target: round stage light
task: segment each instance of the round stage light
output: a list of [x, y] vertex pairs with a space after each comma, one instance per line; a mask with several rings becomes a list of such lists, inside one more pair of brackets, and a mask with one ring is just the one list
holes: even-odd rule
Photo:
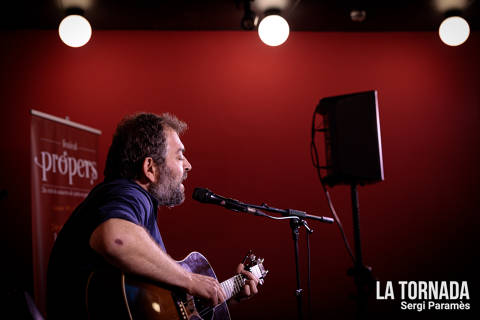
[[69, 15], [62, 20], [59, 26], [59, 35], [62, 41], [67, 45], [71, 47], [80, 47], [86, 44], [90, 39], [92, 33], [92, 29], [87, 19], [82, 16], [78, 15]]
[[278, 15], [267, 15], [260, 23], [258, 29], [259, 36], [262, 41], [266, 44], [270, 46], [277, 46], [283, 44], [287, 39], [289, 35], [289, 26], [287, 21], [282, 17]]
[[446, 18], [441, 24], [439, 28], [439, 35], [442, 41], [446, 44], [450, 46], [456, 46], [460, 45], [466, 41], [469, 36], [470, 30], [469, 26], [466, 20], [458, 16], [451, 16], [453, 17]]

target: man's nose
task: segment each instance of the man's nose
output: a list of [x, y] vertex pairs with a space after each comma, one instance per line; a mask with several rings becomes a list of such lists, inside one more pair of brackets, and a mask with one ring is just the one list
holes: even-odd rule
[[187, 172], [192, 170], [192, 166], [189, 161], [185, 158], [185, 163], [184, 170], [187, 171]]

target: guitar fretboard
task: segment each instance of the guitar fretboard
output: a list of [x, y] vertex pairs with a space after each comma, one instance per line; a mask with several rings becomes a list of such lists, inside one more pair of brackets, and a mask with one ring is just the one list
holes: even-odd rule
[[[245, 279], [243, 275], [239, 274], [238, 275], [231, 277], [231, 278], [220, 283], [226, 295], [227, 300], [232, 298], [236, 296], [242, 289], [245, 283]], [[250, 269], [250, 272], [254, 274], [257, 278], [261, 279], [262, 277], [262, 273], [260, 270], [258, 265], [256, 265]]]

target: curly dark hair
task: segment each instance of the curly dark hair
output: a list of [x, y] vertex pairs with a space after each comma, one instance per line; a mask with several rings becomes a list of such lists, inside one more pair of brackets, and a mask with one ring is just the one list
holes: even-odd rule
[[187, 128], [187, 124], [180, 120], [173, 115], [165, 113], [160, 116], [150, 113], [138, 113], [124, 118], [118, 125], [108, 152], [104, 173], [106, 182], [117, 178], [138, 179], [142, 177], [142, 168], [143, 162], [146, 157], [152, 157], [155, 163], [160, 166], [164, 165], [166, 153], [166, 138], [164, 132], [166, 128], [171, 128], [180, 134]]

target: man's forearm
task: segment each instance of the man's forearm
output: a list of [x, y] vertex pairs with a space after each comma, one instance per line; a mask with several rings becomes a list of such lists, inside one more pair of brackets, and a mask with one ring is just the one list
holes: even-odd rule
[[183, 288], [188, 291], [191, 291], [192, 274], [184, 269], [162, 250], [146, 231], [145, 229], [131, 222], [121, 219], [109, 219], [97, 228], [92, 234], [90, 241], [90, 245], [96, 252], [100, 254], [109, 262], [123, 271], [140, 275], [158, 281]]

